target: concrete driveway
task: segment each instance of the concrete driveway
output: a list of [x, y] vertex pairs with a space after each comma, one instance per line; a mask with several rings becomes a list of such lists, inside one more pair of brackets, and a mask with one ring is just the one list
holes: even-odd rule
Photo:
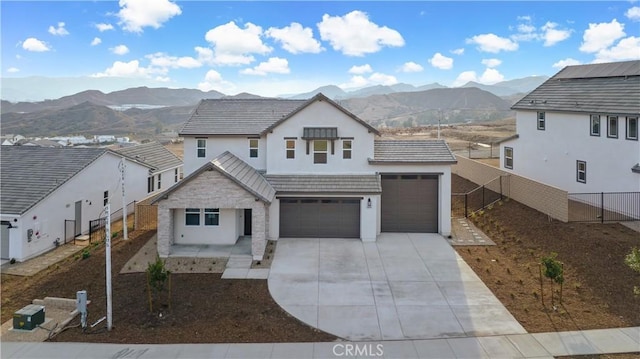
[[452, 248], [445, 238], [436, 234], [415, 234], [383, 233], [375, 243], [365, 243], [357, 239], [325, 239], [293, 238], [279, 239], [268, 282], [270, 292], [277, 303], [293, 316], [310, 325], [348, 340], [391, 340], [465, 337], [527, 333], [522, 327]]

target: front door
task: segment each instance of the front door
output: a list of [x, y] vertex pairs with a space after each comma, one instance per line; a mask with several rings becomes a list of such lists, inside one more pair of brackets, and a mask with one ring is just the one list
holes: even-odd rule
[[244, 235], [249, 236], [252, 234], [252, 210], [250, 209], [245, 209], [244, 212]]
[[10, 233], [9, 229], [11, 225], [9, 221], [2, 221], [0, 228], [0, 259], [9, 259]]
[[82, 234], [81, 232], [82, 216], [82, 201], [79, 201], [75, 202], [75, 236], [78, 236]]

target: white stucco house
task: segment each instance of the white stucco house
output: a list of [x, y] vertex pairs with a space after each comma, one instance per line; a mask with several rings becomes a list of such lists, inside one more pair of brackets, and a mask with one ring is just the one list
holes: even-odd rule
[[[13, 259], [23, 261], [55, 248], [55, 242], [64, 243], [66, 235], [70, 239], [89, 231], [89, 221], [102, 217], [105, 204], [110, 200], [112, 212], [122, 208], [121, 175], [119, 167], [123, 156], [107, 149], [62, 147], [52, 148], [36, 146], [3, 146], [0, 151], [0, 237], [1, 247], [0, 251], [2, 259]], [[143, 199], [147, 195], [146, 182], [151, 166], [131, 160], [127, 162], [125, 176], [126, 202]]]
[[516, 112], [516, 135], [500, 144], [501, 169], [574, 193], [603, 192], [640, 192], [640, 143], [638, 139], [638, 122], [640, 115], [640, 61], [567, 66], [519, 101], [512, 107]]
[[154, 141], [133, 146], [116, 149], [117, 152], [126, 156], [145, 163], [152, 167], [147, 180], [147, 194], [150, 196], [161, 192], [178, 182], [183, 177], [183, 161], [168, 149], [158, 142]]
[[169, 256], [173, 245], [190, 244], [233, 244], [241, 236], [251, 236], [253, 259], [262, 259], [267, 239], [276, 240], [282, 237], [308, 237], [359, 238], [364, 241], [375, 241], [380, 232], [431, 232], [449, 235], [451, 230], [450, 214], [451, 166], [457, 161], [444, 141], [415, 141], [381, 140], [377, 130], [323, 95], [319, 94], [308, 100], [260, 99], [221, 99], [201, 101], [180, 132], [184, 140], [184, 179], [155, 200], [158, 205], [158, 251], [161, 257]]

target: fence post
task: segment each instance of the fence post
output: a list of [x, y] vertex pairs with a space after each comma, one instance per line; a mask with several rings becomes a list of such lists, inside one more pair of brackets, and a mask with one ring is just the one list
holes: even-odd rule
[[485, 187], [483, 184], [482, 189], [482, 208], [486, 207], [485, 206]]
[[601, 214], [601, 223], [604, 223], [604, 192], [601, 192]]
[[503, 178], [502, 175], [499, 177], [500, 193], [500, 200], [504, 199], [503, 198], [503, 194], [502, 179]]
[[465, 193], [464, 196], [464, 210], [465, 218], [468, 218], [468, 193]]

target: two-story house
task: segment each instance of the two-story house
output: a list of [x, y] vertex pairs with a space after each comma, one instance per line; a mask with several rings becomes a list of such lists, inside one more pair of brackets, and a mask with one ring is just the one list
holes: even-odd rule
[[308, 100], [260, 99], [228, 99], [202, 100], [179, 133], [184, 139], [184, 162], [185, 178], [155, 201], [158, 205], [158, 252], [163, 258], [170, 254], [172, 245], [189, 244], [233, 244], [240, 236], [251, 235], [253, 259], [262, 259], [267, 239], [275, 240], [281, 237], [308, 237], [359, 238], [365, 241], [375, 241], [380, 232], [429, 232], [449, 235], [451, 228], [450, 217], [451, 165], [457, 161], [444, 141], [415, 141], [379, 140], [380, 132], [321, 93]]
[[501, 168], [508, 171], [575, 193], [594, 192], [640, 192], [640, 143], [638, 139], [638, 122], [640, 115], [640, 61], [567, 66], [515, 104], [517, 136], [501, 143]]

